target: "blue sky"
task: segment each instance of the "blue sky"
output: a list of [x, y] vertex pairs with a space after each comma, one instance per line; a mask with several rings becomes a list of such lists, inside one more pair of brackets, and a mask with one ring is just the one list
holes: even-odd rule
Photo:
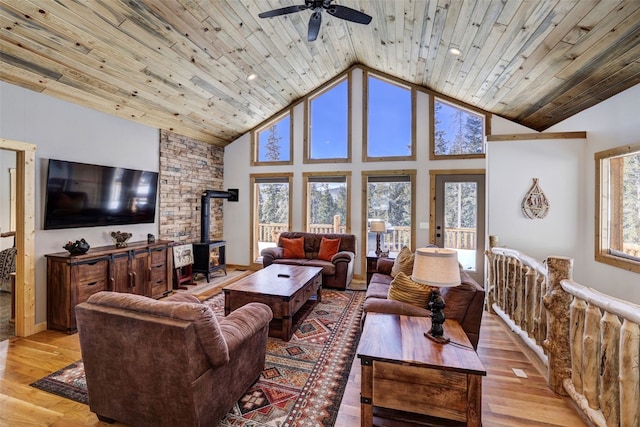
[[[412, 138], [411, 115], [411, 90], [370, 76], [368, 80], [368, 91], [369, 95], [368, 106], [368, 157], [376, 157], [407, 156], [411, 154], [410, 147]], [[345, 80], [311, 100], [310, 124], [311, 128], [311, 157], [315, 159], [332, 158], [347, 158], [348, 122], [348, 84]], [[281, 138], [281, 160], [290, 160], [288, 144], [290, 136], [290, 117], [288, 116], [277, 123], [278, 134]], [[451, 138], [453, 134], [453, 120], [456, 108], [444, 103], [439, 119], [447, 134], [445, 138]], [[260, 132], [260, 160], [264, 162], [265, 145], [269, 135], [269, 131]]]

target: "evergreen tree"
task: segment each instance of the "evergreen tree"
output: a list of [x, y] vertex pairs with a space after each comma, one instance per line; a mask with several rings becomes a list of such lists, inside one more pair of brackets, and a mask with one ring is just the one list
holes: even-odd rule
[[265, 145], [266, 153], [265, 155], [267, 159], [272, 161], [276, 161], [280, 160], [280, 141], [282, 137], [278, 135], [277, 125], [274, 124], [268, 128], [269, 134]]
[[483, 131], [482, 120], [480, 117], [467, 113], [465, 123], [465, 131], [464, 140], [465, 138], [464, 151], [467, 154], [476, 153], [478, 154], [483, 152]]
[[623, 166], [623, 242], [640, 245], [640, 153], [635, 155], [625, 156]]
[[436, 101], [434, 104], [434, 153], [440, 155], [449, 154], [445, 137], [445, 133], [446, 133], [442, 127], [442, 121], [441, 119], [443, 103]]

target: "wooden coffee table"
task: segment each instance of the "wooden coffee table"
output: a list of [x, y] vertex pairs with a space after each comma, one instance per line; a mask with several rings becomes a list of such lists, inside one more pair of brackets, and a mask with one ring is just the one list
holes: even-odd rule
[[481, 411], [482, 377], [487, 374], [478, 356], [458, 322], [448, 319], [444, 323], [444, 331], [453, 343], [439, 344], [423, 336], [431, 327], [431, 318], [377, 313], [368, 313], [358, 348], [358, 356], [361, 360], [361, 426], [373, 426], [374, 408], [377, 416], [410, 419], [413, 414], [419, 414], [416, 419], [426, 421], [425, 416], [433, 417], [436, 424], [443, 419], [452, 420], [445, 425], [481, 426]]
[[294, 331], [294, 326], [298, 324], [306, 310], [301, 313], [300, 309], [316, 294], [315, 304], [321, 301], [322, 267], [314, 267], [273, 264], [223, 288], [225, 299], [225, 315], [250, 302], [259, 302], [268, 305], [274, 314], [269, 326], [269, 336], [289, 341]]

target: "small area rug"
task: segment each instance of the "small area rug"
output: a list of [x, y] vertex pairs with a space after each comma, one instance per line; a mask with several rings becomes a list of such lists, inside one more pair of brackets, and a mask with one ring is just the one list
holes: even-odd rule
[[[235, 405], [227, 415], [218, 425], [224, 427], [254, 427], [333, 426], [335, 422], [359, 339], [361, 316], [364, 292], [326, 290], [322, 290], [322, 302], [314, 306], [306, 317], [298, 326], [291, 340], [287, 342], [274, 338], [268, 338], [265, 367], [259, 379]], [[88, 402], [82, 361], [78, 361], [31, 384], [35, 387], [82, 403]], [[218, 294], [203, 303], [210, 305], [216, 314], [222, 315], [224, 311], [224, 295]]]

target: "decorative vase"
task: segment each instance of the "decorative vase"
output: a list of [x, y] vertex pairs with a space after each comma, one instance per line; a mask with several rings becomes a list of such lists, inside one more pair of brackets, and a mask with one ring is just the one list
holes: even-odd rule
[[85, 253], [89, 250], [90, 246], [83, 237], [81, 239], [74, 242], [69, 241], [63, 248], [67, 250], [70, 254], [75, 255], [80, 255]]
[[116, 232], [111, 232], [111, 236], [115, 243], [116, 247], [120, 248], [127, 247], [127, 243], [130, 238], [132, 237], [132, 233], [126, 232], [122, 232], [118, 231]]

